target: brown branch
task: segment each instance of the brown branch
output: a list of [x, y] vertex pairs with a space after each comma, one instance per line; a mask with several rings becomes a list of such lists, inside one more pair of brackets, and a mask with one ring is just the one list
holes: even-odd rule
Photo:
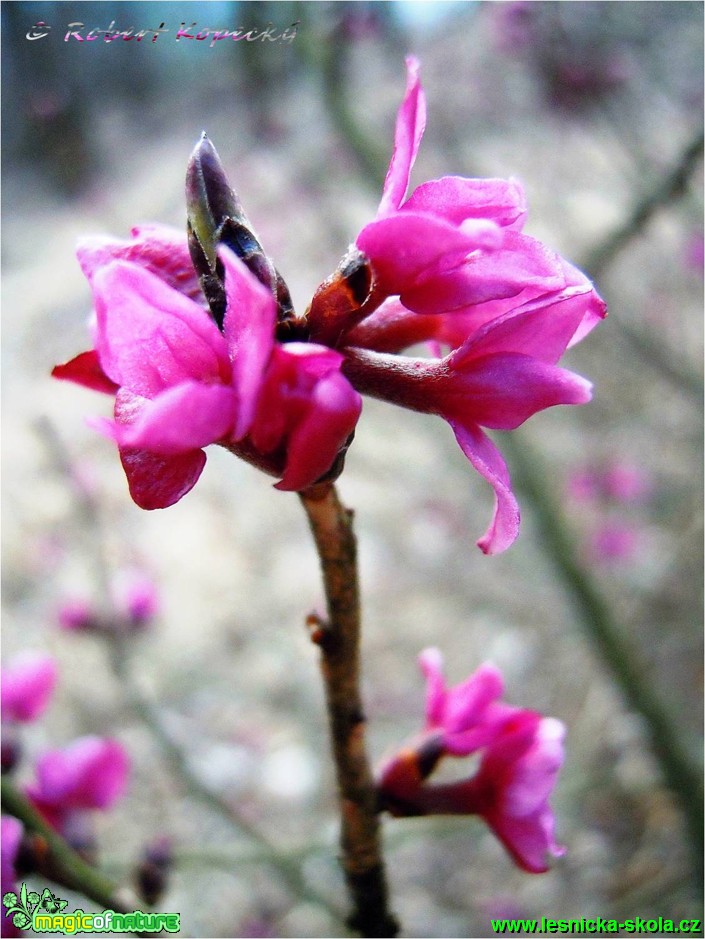
[[352, 512], [342, 506], [332, 483], [323, 483], [300, 494], [320, 558], [327, 603], [328, 622], [318, 623], [312, 637], [321, 649], [321, 670], [325, 687], [333, 753], [336, 769], [342, 820], [341, 836], [342, 864], [353, 906], [348, 924], [364, 936], [389, 937], [398, 935], [398, 923], [388, 909], [387, 886], [380, 844], [376, 791], [365, 748], [364, 719], [359, 689], [359, 659], [360, 611], [356, 556], [356, 541], [352, 524]]

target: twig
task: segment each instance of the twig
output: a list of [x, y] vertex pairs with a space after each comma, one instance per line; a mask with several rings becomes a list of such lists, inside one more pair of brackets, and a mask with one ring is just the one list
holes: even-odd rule
[[524, 437], [518, 443], [515, 432], [503, 438], [503, 448], [509, 453], [516, 484], [530, 496], [541, 532], [540, 542], [567, 588], [586, 632], [610, 670], [613, 678], [627, 702], [644, 720], [653, 752], [660, 766], [667, 784], [679, 801], [686, 820], [687, 834], [695, 861], [694, 877], [698, 883], [698, 890], [702, 889], [703, 833], [703, 779], [696, 764], [682, 746], [676, 724], [646, 678], [635, 653], [614, 620], [609, 606], [588, 573], [578, 561], [573, 542], [557, 502], [543, 481], [547, 478]]
[[[282, 876], [291, 894], [318, 906], [326, 911], [334, 922], [342, 924], [340, 912], [324, 897], [309, 887], [295, 859], [287, 857], [254, 825], [228, 801], [205, 786], [192, 770], [182, 749], [174, 740], [164, 725], [158, 709], [142, 692], [135, 679], [131, 668], [130, 655], [135, 639], [118, 632], [103, 637], [107, 645], [109, 663], [128, 706], [138, 720], [152, 736], [172, 769], [191, 795], [226, 820], [237, 832], [257, 845], [264, 861]], [[104, 535], [99, 504], [86, 489], [78, 484], [68, 452], [52, 423], [46, 418], [39, 418], [37, 430], [48, 448], [57, 469], [73, 486], [76, 497], [76, 514], [91, 544], [89, 554], [99, 591], [108, 597], [111, 574], [104, 543]]]
[[127, 702], [134, 714], [151, 734], [178, 778], [182, 780], [191, 795], [220, 815], [241, 835], [246, 837], [258, 847], [262, 861], [277, 871], [283, 879], [292, 895], [308, 901], [325, 910], [335, 923], [342, 923], [340, 912], [324, 897], [307, 884], [296, 858], [287, 856], [227, 800], [204, 785], [192, 770], [183, 749], [175, 742], [164, 726], [157, 709], [142, 693], [134, 679], [128, 658], [125, 639], [121, 635], [110, 638], [110, 656], [112, 668], [119, 681]]
[[380, 843], [376, 792], [365, 748], [363, 714], [359, 688], [360, 609], [357, 574], [356, 543], [352, 525], [352, 513], [343, 507], [332, 484], [327, 483], [300, 493], [320, 558], [327, 604], [328, 622], [318, 624], [313, 636], [321, 650], [321, 670], [325, 687], [333, 754], [336, 767], [342, 821], [341, 835], [342, 863], [353, 907], [349, 925], [365, 936], [386, 937], [398, 935], [398, 923], [388, 909], [387, 887]]
[[[620, 226], [589, 252], [581, 265], [593, 279], [598, 280], [630, 243], [642, 233], [657, 211], [684, 193], [690, 178], [702, 158], [704, 141], [702, 127], [683, 150], [674, 167], [659, 180], [653, 187], [634, 207], [631, 213]], [[701, 377], [671, 350], [664, 349], [662, 343], [654, 341], [641, 330], [636, 330], [619, 316], [612, 322], [642, 359], [658, 370], [672, 384], [686, 391], [700, 402], [703, 394], [703, 382]]]
[[617, 256], [635, 237], [639, 235], [660, 208], [683, 193], [691, 175], [702, 157], [704, 140], [702, 127], [683, 150], [674, 168], [665, 175], [635, 206], [623, 224], [591, 251], [585, 260], [584, 266], [593, 278], [598, 278]]

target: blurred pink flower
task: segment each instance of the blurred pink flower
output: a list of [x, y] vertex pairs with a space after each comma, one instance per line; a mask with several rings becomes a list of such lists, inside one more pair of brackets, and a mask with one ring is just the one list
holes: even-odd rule
[[[1, 872], [1, 888], [3, 898], [7, 892], [17, 893], [17, 878], [15, 866], [23, 833], [23, 825], [19, 820], [11, 816], [2, 815], [0, 822], [1, 829], [0, 833], [2, 845]], [[15, 926], [11, 919], [6, 916], [7, 911], [3, 908], [0, 917], [2, 936], [12, 937], [21, 936], [23, 932]]]
[[597, 563], [610, 564], [614, 562], [626, 562], [634, 560], [641, 545], [641, 533], [633, 524], [614, 520], [606, 520], [597, 525], [589, 540], [589, 551], [591, 559]]
[[703, 277], [705, 261], [705, 236], [702, 230], [698, 230], [691, 233], [686, 243], [684, 251], [684, 262], [686, 269], [698, 275], [702, 278]]
[[133, 628], [143, 628], [158, 614], [160, 605], [158, 590], [153, 580], [142, 572], [123, 572], [115, 581], [113, 587], [115, 607]]
[[3, 721], [16, 722], [30, 722], [36, 720], [46, 709], [53, 693], [58, 676], [56, 663], [50, 655], [35, 651], [26, 651], [16, 656], [7, 667], [2, 669], [1, 705]]
[[52, 826], [64, 833], [72, 824], [75, 818], [90, 810], [104, 810], [110, 808], [123, 794], [127, 785], [130, 767], [130, 760], [124, 747], [116, 740], [94, 736], [88, 736], [77, 739], [65, 747], [46, 752], [38, 761], [36, 767], [36, 782], [27, 787], [27, 795]]
[[588, 465], [580, 468], [571, 473], [568, 479], [568, 495], [577, 502], [594, 502], [599, 501], [624, 504], [640, 502], [649, 495], [652, 489], [652, 481], [647, 471], [628, 460], [616, 459], [601, 465]]
[[163, 230], [153, 244], [153, 229], [136, 230], [133, 244], [92, 239], [79, 246], [79, 258], [93, 288], [97, 319], [94, 349], [53, 370], [53, 376], [116, 394], [115, 424], [102, 426], [117, 441], [132, 497], [144, 509], [164, 508], [176, 502], [194, 486], [205, 464], [204, 445], [219, 443], [281, 478], [278, 488], [290, 490], [305, 489], [327, 472], [355, 426], [361, 405], [359, 396], [340, 373], [341, 355], [327, 348], [301, 343], [276, 344], [274, 335], [276, 308], [274, 297], [227, 247], [218, 252], [225, 271], [227, 309], [222, 334], [203, 306], [191, 298], [196, 280], [184, 237], [175, 253]]
[[71, 597], [61, 603], [57, 612], [57, 619], [60, 627], [65, 630], [71, 632], [91, 631], [99, 627], [100, 618], [98, 612], [90, 601], [84, 598], [76, 597]]
[[[498, 700], [503, 691], [501, 675], [493, 666], [485, 664], [464, 682], [450, 689], [446, 687], [442, 671], [442, 659], [438, 650], [430, 649], [421, 654], [420, 663], [427, 680], [426, 723], [423, 731], [383, 765], [378, 774], [378, 787], [382, 805], [394, 815], [455, 814], [478, 814], [485, 820], [519, 866], [532, 873], [547, 871], [546, 855], [559, 856], [565, 851], [554, 839], [555, 820], [548, 802], [563, 762], [564, 726], [558, 721], [528, 710], [516, 708]], [[466, 756], [481, 750], [479, 769], [469, 779], [448, 784], [429, 784], [426, 780], [444, 756]]]
[[512, 54], [523, 50], [532, 44], [535, 39], [535, 12], [533, 0], [508, 0], [502, 3], [493, 5], [489, 8], [492, 15], [497, 47], [501, 52]]

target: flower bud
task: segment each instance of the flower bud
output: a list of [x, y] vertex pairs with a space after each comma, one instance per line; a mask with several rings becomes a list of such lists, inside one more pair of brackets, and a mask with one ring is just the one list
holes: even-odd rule
[[217, 255], [217, 247], [222, 244], [227, 246], [239, 257], [263, 285], [270, 289], [277, 300], [281, 319], [287, 319], [293, 314], [289, 290], [260, 244], [237, 196], [228, 183], [224, 168], [215, 148], [204, 132], [188, 162], [186, 177], [186, 195], [189, 248], [194, 266], [201, 280], [201, 285], [216, 323], [222, 329], [226, 303], [223, 266]]

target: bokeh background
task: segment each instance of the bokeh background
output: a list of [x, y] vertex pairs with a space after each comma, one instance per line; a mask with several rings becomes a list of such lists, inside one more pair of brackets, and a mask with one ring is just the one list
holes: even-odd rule
[[[169, 511], [146, 513], [133, 506], [113, 446], [86, 426], [86, 415], [110, 413], [108, 398], [50, 380], [50, 368], [86, 347], [90, 294], [73, 255], [76, 238], [84, 233], [126, 234], [139, 221], [184, 225], [183, 178], [188, 156], [203, 128], [213, 139], [260, 238], [288, 282], [300, 311], [376, 208], [404, 83], [403, 54], [419, 55], [430, 117], [412, 182], [449, 174], [520, 177], [531, 206], [527, 230], [594, 275], [611, 315], [565, 362], [596, 383], [592, 405], [540, 413], [502, 445], [519, 488], [524, 517], [520, 539], [504, 556], [486, 559], [474, 545], [489, 520], [492, 493], [468, 465], [443, 422], [368, 400], [338, 488], [356, 514], [364, 607], [364, 683], [370, 751], [375, 761], [413, 732], [423, 717], [423, 687], [415, 656], [429, 644], [444, 651], [453, 683], [488, 659], [503, 668], [509, 701], [558, 717], [568, 725], [566, 764], [553, 800], [566, 856], [541, 877], [520, 873], [477, 819], [385, 820], [384, 831], [394, 907], [408, 936], [485, 936], [492, 917], [702, 917], [697, 789], [685, 783], [684, 766], [698, 776], [702, 758], [702, 148], [703, 4], [690, 2], [16, 3], [2, 3], [3, 545], [3, 660], [28, 647], [48, 650], [60, 661], [60, 687], [46, 716], [23, 733], [22, 781], [41, 751], [87, 733], [116, 735], [131, 752], [133, 769], [127, 798], [96, 821], [104, 868], [127, 884], [146, 846], [168, 834], [174, 865], [158, 909], [181, 912], [184, 936], [342, 936], [343, 888], [336, 862], [336, 809], [316, 651], [308, 639], [303, 617], [323, 604], [317, 561], [297, 498], [273, 490], [269, 479], [215, 447], [196, 489]], [[57, 612], [68, 599], [108, 605], [110, 582], [135, 575], [150, 577], [160, 596], [160, 614], [118, 654], [99, 637], [62, 633]], [[174, 41], [180, 24], [214, 28], [298, 26], [292, 42]], [[156, 42], [64, 42], [69, 22], [107, 30], [113, 20], [119, 29], [167, 27]], [[30, 42], [25, 33], [40, 19], [52, 27], [48, 37]], [[617, 634], [619, 649], [606, 656], [606, 638]]]

